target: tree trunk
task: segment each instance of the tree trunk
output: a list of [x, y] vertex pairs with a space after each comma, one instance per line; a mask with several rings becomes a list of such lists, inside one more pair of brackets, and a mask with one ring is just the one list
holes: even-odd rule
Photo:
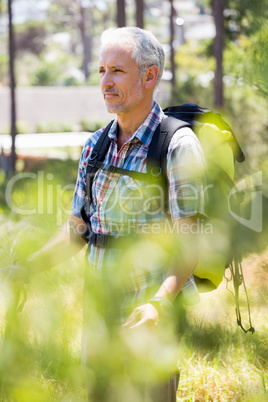
[[175, 98], [176, 84], [176, 72], [175, 61], [174, 42], [174, 27], [175, 9], [173, 4], [173, 0], [170, 0], [170, 54], [171, 74], [172, 74], [171, 81], [171, 102], [173, 102]]
[[122, 27], [126, 26], [126, 19], [125, 4], [125, 0], [117, 0], [117, 25], [118, 27]]
[[142, 29], [144, 29], [144, 0], [136, 0], [136, 26]]
[[88, 79], [90, 74], [89, 69], [89, 64], [91, 61], [91, 39], [87, 34], [86, 32], [85, 9], [84, 7], [80, 6], [80, 17], [79, 26], [83, 48], [83, 70], [86, 81]]
[[9, 68], [10, 84], [11, 114], [11, 136], [12, 140], [11, 151], [11, 160], [10, 169], [13, 174], [16, 170], [16, 158], [15, 141], [17, 132], [16, 123], [16, 109], [15, 88], [16, 90], [15, 73], [14, 69], [15, 55], [14, 35], [13, 31], [12, 12], [12, 0], [8, 0], [9, 27]]
[[214, 83], [214, 104], [215, 108], [222, 108], [224, 103], [223, 92], [223, 61], [224, 39], [224, 0], [213, 0], [213, 8], [214, 16], [215, 20], [216, 34], [214, 42], [214, 54], [216, 61], [216, 67]]

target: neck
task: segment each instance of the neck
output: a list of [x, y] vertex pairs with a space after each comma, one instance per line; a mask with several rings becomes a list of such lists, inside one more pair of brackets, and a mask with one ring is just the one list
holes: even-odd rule
[[139, 104], [139, 106], [126, 113], [121, 114], [117, 114], [119, 131], [118, 137], [118, 141], [123, 144], [129, 140], [140, 126], [145, 120], [149, 114], [152, 108], [153, 102], [152, 100], [146, 104]]

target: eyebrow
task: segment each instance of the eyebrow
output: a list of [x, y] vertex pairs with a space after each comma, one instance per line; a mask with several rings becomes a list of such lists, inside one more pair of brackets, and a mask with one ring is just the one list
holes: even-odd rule
[[[114, 65], [108, 65], [109, 70], [110, 69], [114, 69], [119, 68], [119, 69], [123, 69], [126, 68], [120, 65], [116, 64]], [[104, 67], [101, 63], [99, 66], [99, 68], [103, 68]]]

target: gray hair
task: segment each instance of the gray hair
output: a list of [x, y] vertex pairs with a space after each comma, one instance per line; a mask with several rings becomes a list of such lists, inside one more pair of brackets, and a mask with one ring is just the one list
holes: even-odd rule
[[162, 76], [165, 65], [165, 54], [162, 46], [152, 33], [149, 31], [141, 29], [137, 27], [124, 27], [120, 28], [111, 28], [104, 31], [101, 36], [101, 51], [106, 45], [118, 44], [132, 48], [132, 58], [137, 64], [141, 73], [154, 64], [159, 68], [159, 74], [156, 83], [156, 87], [158, 86]]

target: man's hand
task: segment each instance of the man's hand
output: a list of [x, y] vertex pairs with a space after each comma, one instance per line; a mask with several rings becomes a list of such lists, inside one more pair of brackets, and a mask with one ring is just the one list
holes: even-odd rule
[[151, 328], [154, 327], [158, 326], [159, 319], [159, 315], [157, 310], [156, 309], [152, 304], [148, 303], [136, 308], [135, 308], [129, 317], [124, 325], [125, 328], [134, 329], [132, 328], [137, 328], [143, 326], [147, 326]]

